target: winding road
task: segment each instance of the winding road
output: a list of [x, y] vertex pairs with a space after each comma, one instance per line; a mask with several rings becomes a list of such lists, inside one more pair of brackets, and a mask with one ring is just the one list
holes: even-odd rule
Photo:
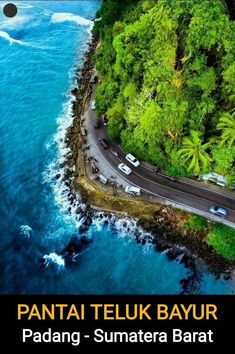
[[[101, 121], [101, 126], [98, 130], [93, 127], [93, 122], [97, 117], [96, 111], [91, 109], [91, 105], [89, 101], [89, 105], [86, 114], [86, 120], [85, 124], [88, 132], [90, 142], [95, 145], [97, 152], [96, 160], [103, 158], [114, 174], [118, 175], [130, 185], [139, 187], [141, 191], [153, 196], [161, 198], [165, 203], [177, 208], [203, 216], [208, 219], [222, 223], [235, 228], [235, 194], [227, 190], [200, 182], [185, 178], [178, 179], [174, 181], [168, 177], [155, 172], [155, 168], [144, 163], [137, 167], [135, 167], [126, 160], [126, 155], [120, 147], [113, 144], [109, 141], [107, 134], [107, 127]], [[220, 206], [226, 209], [228, 212], [226, 219], [221, 218], [211, 214], [208, 209], [212, 206]], [[118, 164], [122, 162], [131, 168], [132, 172], [128, 177], [118, 169]], [[105, 138], [109, 143], [109, 149], [103, 149], [98, 139]], [[95, 91], [95, 85], [92, 93], [91, 100], [94, 99]], [[118, 156], [114, 155], [114, 151], [118, 152]]]

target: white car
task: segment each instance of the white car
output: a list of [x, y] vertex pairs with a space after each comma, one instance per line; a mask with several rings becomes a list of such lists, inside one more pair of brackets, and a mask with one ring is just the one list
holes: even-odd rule
[[132, 171], [128, 166], [123, 163], [122, 163], [118, 165], [118, 169], [119, 169], [124, 173], [127, 175], [129, 175], [133, 172]]
[[95, 100], [92, 100], [91, 103], [91, 109], [94, 110], [96, 109], [96, 104]]
[[128, 186], [125, 188], [125, 192], [129, 194], [136, 195], [141, 195], [141, 191], [140, 188], [132, 186]]
[[141, 164], [140, 163], [132, 154], [127, 154], [126, 156], [126, 160], [130, 162], [130, 163], [136, 167], [137, 167]]

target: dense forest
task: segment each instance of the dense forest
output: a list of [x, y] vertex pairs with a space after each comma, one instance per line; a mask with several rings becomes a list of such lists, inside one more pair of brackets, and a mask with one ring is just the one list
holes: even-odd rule
[[217, 172], [227, 177], [232, 185], [235, 181], [235, 0], [196, 0], [190, 1], [168, 0], [164, 1], [160, 0], [124, 1], [106, 0], [97, 14], [99, 19], [94, 28], [94, 32], [100, 36], [100, 42], [96, 54], [96, 64], [101, 79], [96, 93], [97, 109], [99, 114], [107, 114], [109, 121], [109, 135], [112, 140], [122, 145], [125, 150], [134, 154], [139, 158], [150, 162], [171, 175], [197, 175], [207, 172]]

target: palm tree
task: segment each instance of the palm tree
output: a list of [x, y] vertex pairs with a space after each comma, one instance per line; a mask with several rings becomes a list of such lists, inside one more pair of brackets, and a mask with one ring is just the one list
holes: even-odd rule
[[178, 153], [179, 155], [182, 159], [184, 164], [188, 167], [187, 170], [188, 172], [193, 171], [194, 174], [198, 174], [205, 171], [210, 162], [212, 161], [209, 155], [206, 151], [211, 145], [213, 143], [209, 142], [203, 144], [200, 135], [201, 134], [197, 131], [192, 130], [189, 137], [187, 137], [183, 138], [182, 144], [182, 148], [180, 149]]
[[222, 131], [221, 140], [220, 144], [223, 145], [227, 143], [230, 148], [234, 145], [235, 145], [235, 112], [231, 113], [230, 113], [226, 112], [228, 113], [223, 113], [221, 117], [217, 126], [217, 129]]

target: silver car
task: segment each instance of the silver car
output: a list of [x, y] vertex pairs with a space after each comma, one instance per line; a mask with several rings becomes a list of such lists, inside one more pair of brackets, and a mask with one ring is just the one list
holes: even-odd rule
[[220, 217], [225, 218], [228, 214], [227, 210], [221, 207], [215, 206], [213, 206], [209, 208], [209, 212], [215, 215]]

